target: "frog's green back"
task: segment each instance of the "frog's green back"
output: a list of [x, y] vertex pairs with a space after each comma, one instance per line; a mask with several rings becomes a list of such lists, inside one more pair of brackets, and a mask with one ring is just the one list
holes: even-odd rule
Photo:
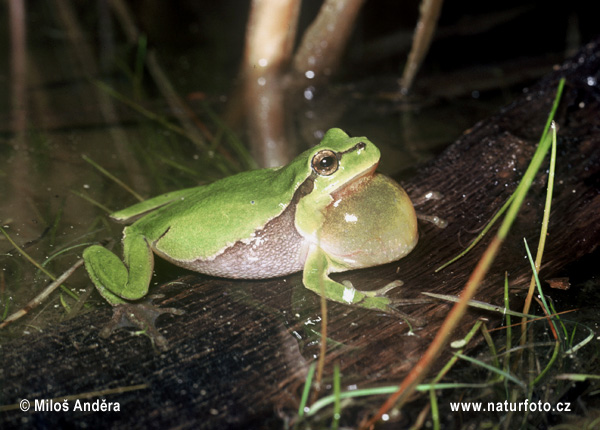
[[160, 251], [177, 260], [207, 259], [215, 256], [237, 241], [250, 239], [254, 231], [264, 226], [267, 222], [281, 214], [289, 204], [295, 191], [310, 174], [310, 158], [299, 156], [286, 167], [274, 169], [264, 169], [240, 173], [205, 186], [198, 187], [195, 192], [143, 217], [130, 227], [140, 232]]

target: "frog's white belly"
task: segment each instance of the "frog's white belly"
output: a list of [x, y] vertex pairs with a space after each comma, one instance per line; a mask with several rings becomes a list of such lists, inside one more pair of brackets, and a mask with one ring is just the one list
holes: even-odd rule
[[294, 221], [295, 213], [295, 205], [290, 205], [285, 211], [276, 218], [267, 223], [263, 229], [255, 231], [252, 237], [235, 243], [216, 256], [210, 259], [198, 259], [190, 261], [177, 261], [153, 247], [155, 253], [177, 265], [184, 268], [209, 275], [228, 278], [261, 279], [287, 275], [303, 269], [308, 249], [308, 241], [297, 232]]

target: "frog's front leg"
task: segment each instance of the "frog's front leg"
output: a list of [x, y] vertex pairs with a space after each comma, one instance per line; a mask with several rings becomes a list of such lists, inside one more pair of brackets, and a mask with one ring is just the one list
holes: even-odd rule
[[161, 350], [166, 348], [166, 341], [153, 326], [157, 317], [164, 313], [181, 314], [177, 309], [158, 309], [149, 300], [141, 303], [130, 303], [126, 300], [138, 300], [147, 294], [153, 270], [153, 253], [145, 237], [129, 227], [124, 230], [123, 246], [124, 250], [124, 263], [113, 253], [100, 245], [93, 245], [84, 250], [83, 256], [86, 269], [92, 281], [100, 293], [114, 308], [114, 315], [111, 321], [101, 332], [101, 336], [106, 337], [115, 329], [122, 326], [131, 325], [144, 329]]
[[392, 300], [384, 296], [385, 293], [395, 287], [402, 285], [402, 281], [395, 281], [387, 285], [380, 289], [372, 291], [360, 291], [354, 288], [351, 283], [341, 284], [328, 277], [329, 270], [332, 266], [332, 263], [323, 250], [316, 245], [312, 245], [308, 253], [303, 272], [303, 282], [305, 287], [320, 295], [324, 295], [327, 299], [341, 303], [354, 305], [366, 308], [379, 310], [390, 313], [395, 313], [396, 309], [392, 307]]

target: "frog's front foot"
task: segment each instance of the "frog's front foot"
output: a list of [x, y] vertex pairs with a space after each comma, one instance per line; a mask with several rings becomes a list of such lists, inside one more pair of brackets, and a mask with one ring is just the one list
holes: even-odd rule
[[[431, 299], [391, 299], [385, 296], [390, 290], [403, 285], [403, 281], [397, 280], [387, 284], [383, 287], [375, 290], [367, 291], [361, 291], [355, 290], [362, 299], [355, 303], [362, 307], [382, 311], [386, 313], [398, 316], [412, 325], [417, 326], [421, 326], [425, 325], [425, 320], [415, 316], [409, 315], [399, 310], [398, 306], [417, 305], [431, 302]], [[354, 288], [351, 282], [346, 280], [342, 282], [346, 289], [352, 289]]]
[[367, 291], [362, 291], [355, 290], [351, 282], [347, 280], [342, 282], [347, 291], [353, 291], [355, 295], [359, 300], [355, 303], [362, 307], [370, 309], [380, 310], [387, 313], [395, 313], [396, 309], [392, 306], [393, 304], [391, 299], [385, 296], [390, 290], [403, 285], [403, 281], [397, 280], [389, 283], [383, 287], [375, 290]]
[[100, 336], [104, 338], [108, 337], [117, 329], [124, 327], [136, 327], [140, 329], [142, 333], [148, 336], [153, 343], [160, 350], [165, 352], [168, 348], [168, 343], [166, 339], [157, 329], [155, 325], [156, 320], [160, 315], [165, 314], [182, 315], [184, 311], [174, 308], [159, 308], [152, 303], [152, 299], [158, 298], [155, 296], [139, 303], [124, 303], [113, 306], [113, 315], [109, 323], [100, 331]]

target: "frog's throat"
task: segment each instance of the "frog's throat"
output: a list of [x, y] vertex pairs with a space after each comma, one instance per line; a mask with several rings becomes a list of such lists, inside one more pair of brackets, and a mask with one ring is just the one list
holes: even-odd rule
[[374, 165], [355, 176], [343, 185], [331, 193], [330, 194], [334, 201], [346, 194], [356, 191], [356, 189], [362, 187], [372, 179], [375, 175], [376, 169], [379, 163], [375, 163]]

